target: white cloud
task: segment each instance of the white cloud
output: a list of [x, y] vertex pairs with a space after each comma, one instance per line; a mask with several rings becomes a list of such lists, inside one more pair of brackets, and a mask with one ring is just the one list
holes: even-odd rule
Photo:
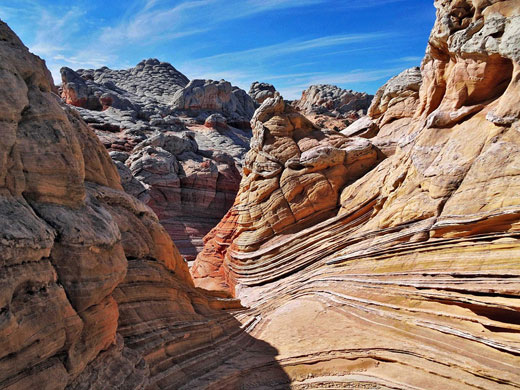
[[392, 63], [411, 63], [409, 62], [421, 63], [423, 57], [419, 56], [404, 56], [406, 57], [402, 57], [388, 60], [387, 62]]
[[339, 46], [343, 46], [348, 44], [365, 42], [373, 40], [378, 40], [395, 35], [390, 33], [366, 33], [364, 34], [352, 34], [332, 35], [306, 40], [302, 40], [298, 41], [294, 40], [286, 41], [281, 43], [254, 48], [245, 50], [223, 53], [202, 58], [194, 59], [193, 62], [205, 62], [226, 59], [231, 59], [236, 62], [244, 60], [253, 61], [299, 52], [328, 47]]

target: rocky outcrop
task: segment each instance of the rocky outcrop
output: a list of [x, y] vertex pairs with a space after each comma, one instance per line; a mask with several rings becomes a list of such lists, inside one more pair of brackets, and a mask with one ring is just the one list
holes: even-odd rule
[[417, 67], [413, 67], [405, 70], [398, 75], [392, 78], [378, 90], [368, 111], [368, 116], [377, 122], [380, 127], [391, 122], [399, 119], [412, 117], [416, 111], [419, 98], [419, 91], [422, 81], [421, 70]]
[[196, 79], [191, 81], [185, 88], [177, 91], [173, 97], [172, 103], [173, 109], [190, 112], [217, 112], [224, 115], [232, 126], [245, 129], [249, 129], [249, 121], [253, 114], [255, 109], [254, 102], [248, 94], [237, 87], [233, 87], [230, 83], [224, 80], [217, 81]]
[[255, 81], [251, 84], [250, 89], [248, 93], [251, 98], [260, 106], [267, 98], [271, 98], [275, 97], [276, 90], [274, 86], [268, 83], [263, 83]]
[[171, 65], [154, 59], [149, 59], [128, 70], [112, 70], [105, 67], [95, 70], [74, 70], [62, 68], [62, 97], [68, 103], [75, 106], [83, 119], [93, 128], [116, 162], [125, 190], [152, 207], [186, 259], [192, 261], [202, 246], [202, 237], [214, 227], [232, 205], [239, 186], [241, 162], [249, 147], [250, 131], [235, 128], [249, 122], [254, 110], [253, 102], [245, 92], [234, 87], [228, 82], [208, 82], [195, 80], [191, 82]]
[[208, 289], [232, 289], [236, 282], [226, 270], [221, 254], [255, 252], [263, 243], [277, 235], [300, 230], [304, 227], [317, 223], [336, 212], [340, 191], [346, 183], [353, 182], [375, 166], [380, 160], [380, 154], [369, 140], [354, 137], [348, 138], [332, 130], [320, 130], [278, 96], [266, 100], [256, 112], [252, 120], [253, 138], [244, 166], [241, 188], [233, 208], [219, 225], [206, 237], [204, 250], [193, 269], [193, 274], [198, 280], [198, 285]]
[[[240, 174], [231, 155], [219, 151], [210, 144], [207, 150], [200, 149], [194, 133], [179, 134], [166, 131], [153, 136], [138, 144], [122, 164], [118, 164], [126, 191], [146, 202], [158, 215], [163, 225], [174, 239], [182, 254], [189, 260], [193, 260], [202, 246], [202, 237], [216, 225], [221, 215], [225, 214], [232, 204], [240, 181]], [[204, 137], [203, 130], [199, 130], [200, 138]], [[227, 130], [231, 135], [233, 130]]]
[[350, 124], [366, 113], [371, 103], [373, 96], [363, 93], [343, 89], [333, 85], [320, 84], [310, 86], [307, 90], [303, 91], [300, 99], [293, 102], [293, 105], [319, 127], [324, 127], [339, 130]]
[[[0, 388], [10, 390], [41, 389], [176, 389], [191, 379], [201, 377], [209, 365], [197, 363], [204, 357], [218, 364], [229, 358], [236, 343], [246, 346], [251, 343], [241, 329], [241, 324], [224, 309], [240, 307], [237, 302], [220, 294], [209, 295], [194, 287], [186, 264], [152, 210], [123, 191], [116, 168], [102, 144], [74, 110], [63, 104], [53, 92], [52, 78], [43, 61], [30, 53], [5, 23], [0, 22], [0, 89], [5, 97], [0, 106], [0, 119], [4, 130], [0, 146], [0, 342]], [[230, 348], [217, 348], [225, 340]], [[259, 348], [270, 356], [265, 347]]]
[[[518, 321], [520, 230], [520, 171], [519, 166], [520, 138], [518, 30], [520, 25], [520, 4], [515, 1], [454, 1], [436, 0], [437, 18], [420, 71], [408, 70], [389, 82], [375, 97], [366, 126], [378, 125], [377, 134], [361, 141], [375, 150], [382, 148], [386, 158], [376, 166], [365, 148], [348, 149], [349, 142], [360, 143], [359, 138], [335, 136], [333, 143], [327, 132], [309, 129], [304, 121], [296, 122], [280, 101], [268, 98], [253, 118], [254, 135], [236, 203], [219, 225], [205, 238], [206, 244], [192, 269], [196, 285], [231, 291], [260, 318], [252, 333], [278, 350], [278, 358], [295, 388], [391, 388], [512, 389], [520, 387]], [[370, 162], [345, 180], [334, 182], [331, 171], [349, 169]], [[331, 146], [323, 154], [317, 140]], [[300, 141], [298, 134], [307, 134], [305, 143]]]
[[[520, 114], [517, 42], [520, 4], [510, 1], [437, 0], [438, 16], [421, 69], [422, 81], [416, 102], [405, 110], [397, 110], [406, 101], [406, 87], [389, 101], [395, 99], [397, 111], [403, 116], [385, 123], [380, 122], [393, 104], [386, 105], [380, 117], [371, 117], [380, 129], [369, 139], [318, 128], [279, 97], [266, 99], [252, 120], [254, 138], [244, 163], [242, 183], [234, 205], [221, 222], [207, 237], [204, 250], [194, 265], [195, 285], [233, 292], [248, 309], [240, 309], [225, 291], [210, 293], [192, 286], [186, 266], [152, 211], [122, 189], [116, 170], [98, 140], [75, 112], [63, 107], [53, 94], [48, 71], [41, 60], [31, 55], [4, 24], [0, 24], [0, 86], [6, 98], [0, 103], [0, 119], [6, 129], [0, 142], [0, 389], [319, 389], [320, 388], [455, 389], [516, 389], [520, 387], [520, 364], [518, 297], [520, 291]], [[143, 156], [129, 160], [141, 176], [154, 180], [154, 172], [146, 160], [159, 157], [161, 168], [173, 175], [182, 159], [169, 156], [196, 153], [193, 139], [166, 132], [146, 139], [136, 150]], [[395, 145], [391, 153], [379, 153], [387, 135]], [[111, 153], [118, 163], [131, 159], [120, 151]], [[399, 131], [391, 126], [405, 118], [410, 122]]]
[[160, 62], [155, 58], [142, 61], [133, 68], [125, 70], [112, 70], [107, 67], [103, 67], [99, 69], [80, 69], [76, 71], [65, 67], [61, 69], [62, 82], [61, 93], [66, 103], [83, 108], [97, 111], [106, 110], [110, 107], [124, 111], [126, 115], [120, 114], [126, 119], [120, 126], [130, 128], [140, 119], [151, 119], [155, 118], [159, 119], [167, 115], [168, 111], [165, 106], [170, 102], [175, 92], [185, 87], [190, 80], [168, 63]]
[[398, 143], [407, 136], [407, 130], [414, 126], [412, 125], [419, 103], [419, 91], [422, 84], [421, 70], [416, 67], [402, 71], [399, 75], [392, 78], [378, 90], [368, 110], [367, 116], [361, 118], [340, 132], [347, 136], [356, 135], [368, 138], [378, 137], [372, 141], [388, 156], [394, 153]]

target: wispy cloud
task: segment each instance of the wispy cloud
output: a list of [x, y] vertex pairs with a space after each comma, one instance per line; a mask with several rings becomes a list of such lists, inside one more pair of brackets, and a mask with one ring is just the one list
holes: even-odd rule
[[116, 26], [103, 29], [100, 40], [106, 44], [137, 42], [148, 43], [169, 40], [208, 31], [214, 28], [220, 23], [242, 18], [261, 13], [277, 10], [303, 7], [326, 2], [328, 0], [191, 0], [182, 2], [172, 6], [167, 2], [159, 0], [147, 0], [142, 8], [120, 21]]
[[386, 33], [349, 34], [337, 35], [332, 35], [306, 40], [292, 40], [245, 50], [222, 53], [206, 57], [195, 59], [194, 62], [200, 62], [213, 61], [221, 59], [227, 59], [231, 58], [235, 61], [240, 61], [244, 59], [251, 61], [255, 61], [259, 59], [266, 59], [272, 57], [316, 49], [337, 46], [343, 46], [348, 44], [359, 43], [391, 37], [394, 33]]
[[405, 56], [403, 57], [396, 58], [394, 59], [390, 59], [386, 61], [389, 63], [419, 63], [422, 61], [423, 57], [419, 56]]
[[[156, 56], [170, 61], [190, 78], [224, 78], [245, 89], [255, 80], [274, 82], [286, 97], [293, 98], [312, 83], [332, 83], [344, 86], [383, 79], [397, 73], [392, 66], [407, 66], [420, 61], [419, 57], [404, 56], [417, 53], [404, 52], [402, 58], [358, 65], [364, 69], [352, 70], [352, 62], [361, 57], [368, 58], [368, 53], [388, 47], [392, 40], [404, 37], [394, 31], [358, 32], [348, 33], [348, 26], [339, 30], [324, 28], [321, 34], [316, 29], [298, 34], [298, 25], [289, 22], [287, 30], [281, 29], [280, 37], [299, 37], [276, 40], [276, 35], [267, 30], [265, 36], [252, 36], [247, 39], [248, 29], [244, 30], [245, 17], [256, 25], [273, 19], [279, 20], [287, 16], [294, 23], [296, 9], [299, 17], [312, 18], [313, 23], [319, 19], [314, 13], [321, 9], [349, 14], [351, 10], [382, 6], [411, 0], [351, 0], [347, 1], [325, 0], [130, 0], [122, 6], [116, 2], [106, 9], [101, 0], [76, 0], [71, 2], [52, 0], [0, 0], [0, 17], [15, 22], [17, 31], [32, 51], [45, 59], [56, 81], [60, 81], [59, 68], [66, 65], [75, 68], [96, 68], [106, 65], [113, 68], [126, 67], [134, 62], [136, 57]], [[225, 38], [221, 49], [217, 40], [213, 41], [213, 31], [217, 37], [220, 31], [229, 31], [229, 42]], [[235, 22], [240, 31], [229, 29]], [[232, 43], [235, 39], [234, 33], [245, 35], [236, 37], [237, 46]], [[379, 69], [386, 63], [390, 69]], [[207, 55], [201, 54], [203, 48], [207, 49]], [[290, 27], [297, 29], [289, 34]]]

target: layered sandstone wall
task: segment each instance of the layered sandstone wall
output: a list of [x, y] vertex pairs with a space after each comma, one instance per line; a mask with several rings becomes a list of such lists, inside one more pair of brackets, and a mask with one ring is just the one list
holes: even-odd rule
[[[206, 237], [206, 245], [192, 269], [196, 285], [231, 291], [261, 317], [254, 335], [278, 348], [278, 358], [296, 388], [371, 386], [375, 388], [512, 389], [520, 386], [518, 298], [520, 289], [520, 119], [518, 86], [520, 6], [519, 1], [488, 1], [436, 0], [437, 17], [420, 71], [412, 68], [392, 80], [379, 91], [365, 120], [325, 153], [312, 152], [316, 158], [306, 159], [306, 145], [332, 141], [325, 131], [311, 130], [303, 121], [295, 122], [277, 99], [267, 99], [253, 118], [254, 136], [236, 203], [221, 223]], [[351, 151], [345, 146], [359, 141], [358, 134], [384, 161], [365, 164], [365, 170], [349, 176], [345, 172], [366, 161], [364, 149]], [[348, 156], [331, 164], [336, 153]], [[296, 134], [305, 134], [309, 142], [302, 143]], [[343, 170], [336, 182], [332, 170]]]
[[[240, 192], [224, 220], [206, 237], [206, 244], [193, 269], [196, 285], [234, 293], [248, 309], [234, 310], [239, 304], [224, 292], [209, 293], [193, 286], [185, 264], [152, 210], [124, 192], [116, 168], [95, 135], [75, 112], [60, 104], [42, 60], [30, 54], [5, 24], [0, 23], [0, 87], [5, 98], [0, 104], [0, 118], [5, 130], [0, 142], [0, 284], [0, 389], [276, 389], [345, 388], [416, 389], [519, 389], [520, 324], [518, 299], [520, 288], [520, 175], [519, 160], [518, 51], [519, 1], [492, 1], [438, 0], [438, 16], [421, 69], [421, 87], [407, 77], [396, 93], [390, 81], [375, 100], [372, 133], [360, 132], [361, 137], [320, 129], [277, 96], [265, 100], [253, 119], [253, 141], [245, 162]], [[177, 165], [170, 155], [190, 153], [193, 139], [165, 133], [139, 146], [144, 160], [136, 164], [143, 176], [155, 177], [145, 156], [161, 157], [167, 170]], [[138, 188], [131, 175], [124, 185]], [[117, 162], [127, 157], [113, 153]]]
[[230, 354], [230, 350], [204, 351], [226, 339], [232, 347], [231, 336], [240, 334], [240, 323], [223, 309], [239, 307], [238, 303], [221, 295], [209, 295], [193, 287], [186, 263], [151, 209], [123, 191], [117, 170], [104, 147], [76, 112], [63, 104], [54, 92], [50, 74], [42, 60], [30, 53], [5, 23], [0, 22], [0, 89], [4, 98], [0, 104], [0, 119], [3, 131], [0, 144], [0, 388], [9, 390], [42, 389], [173, 389], [204, 372], [207, 367], [194, 363], [193, 356], [201, 356], [203, 350], [217, 365]]

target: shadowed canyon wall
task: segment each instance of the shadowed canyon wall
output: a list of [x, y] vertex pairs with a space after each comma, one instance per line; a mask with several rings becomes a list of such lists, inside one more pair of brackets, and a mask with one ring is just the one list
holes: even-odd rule
[[[287, 384], [286, 376], [274, 359], [276, 351], [267, 344], [256, 340], [246, 333], [248, 318], [231, 315], [241, 304], [223, 294], [210, 294], [194, 287], [185, 262], [151, 209], [124, 191], [116, 168], [102, 144], [76, 112], [63, 103], [55, 93], [50, 74], [42, 60], [30, 53], [5, 23], [0, 22], [0, 89], [4, 98], [0, 104], [0, 120], [2, 127], [0, 148], [0, 389], [19, 390], [34, 389], [179, 389], [242, 351], [250, 361], [259, 362], [270, 375]], [[240, 381], [240, 375], [230, 375], [226, 382]]]

